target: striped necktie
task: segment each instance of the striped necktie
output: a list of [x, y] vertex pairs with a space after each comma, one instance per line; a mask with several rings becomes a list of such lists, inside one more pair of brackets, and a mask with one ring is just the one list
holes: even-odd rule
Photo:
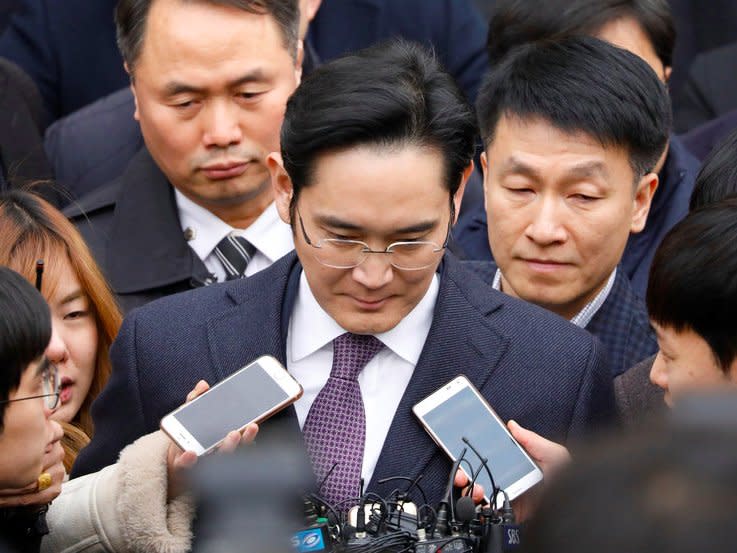
[[246, 269], [256, 251], [255, 247], [243, 237], [232, 233], [225, 236], [218, 244], [214, 250], [216, 256], [224, 268], [226, 275], [226, 280], [232, 280], [241, 278], [245, 278]]

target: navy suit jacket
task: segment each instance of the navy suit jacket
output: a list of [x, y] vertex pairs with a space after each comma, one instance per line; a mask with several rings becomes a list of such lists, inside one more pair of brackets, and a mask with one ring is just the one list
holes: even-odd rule
[[[669, 153], [660, 175], [660, 182], [653, 199], [646, 225], [642, 232], [630, 235], [621, 262], [621, 267], [630, 280], [634, 293], [643, 299], [645, 296], [650, 266], [657, 248], [667, 232], [688, 213], [689, 203], [694, 184], [700, 165], [698, 160], [688, 152], [679, 138], [671, 134]], [[470, 260], [491, 261], [493, 257], [488, 241], [487, 214], [482, 200], [478, 205], [468, 209], [465, 216], [460, 217], [454, 232], [457, 244], [463, 257]]]
[[[642, 360], [651, 356], [658, 351], [657, 339], [649, 322], [646, 308], [643, 301], [635, 295], [627, 278], [619, 268], [608, 297], [584, 329], [598, 339], [604, 347], [613, 378], [623, 373]], [[493, 262], [466, 261], [462, 263], [478, 274], [488, 285], [492, 285], [498, 266]]]
[[[380, 479], [400, 475], [412, 478], [424, 473], [423, 485], [431, 504], [437, 503], [446, 485], [450, 463], [411, 413], [412, 406], [459, 374], [466, 374], [505, 421], [511, 418], [551, 439], [567, 441], [603, 425], [615, 415], [611, 377], [603, 355], [595, 340], [588, 334], [545, 311], [492, 290], [458, 262], [450, 253], [440, 267], [440, 288], [432, 325], [416, 368], [396, 412], [368, 489], [386, 494], [395, 484], [378, 485]], [[79, 454], [72, 477], [95, 471], [115, 461], [121, 449], [140, 436], [156, 429], [162, 416], [179, 405], [200, 378], [216, 383], [262, 354], [271, 354], [284, 363], [288, 324], [298, 288], [301, 267], [294, 252], [248, 279], [232, 281], [164, 298], [133, 311], [125, 321], [111, 350], [113, 372], [109, 383], [93, 405], [95, 435], [90, 445]], [[294, 410], [287, 409], [278, 418], [298, 427]], [[268, 433], [273, 421], [265, 422], [261, 430]]]

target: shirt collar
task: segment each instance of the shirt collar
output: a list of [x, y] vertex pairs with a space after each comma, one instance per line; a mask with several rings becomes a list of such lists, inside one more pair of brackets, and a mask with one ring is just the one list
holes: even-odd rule
[[198, 205], [182, 194], [179, 190], [175, 189], [175, 194], [181, 227], [190, 246], [201, 260], [205, 260], [223, 238], [232, 232], [236, 233], [244, 237], [262, 254], [272, 263], [293, 249], [293, 238], [290, 226], [281, 220], [273, 202], [264, 211], [248, 228], [243, 230], [235, 229], [206, 209]]
[[[294, 361], [298, 361], [314, 353], [346, 332], [328, 313], [324, 311], [315, 298], [303, 271], [300, 277], [299, 289], [289, 328], [291, 353], [290, 358]], [[439, 287], [439, 276], [435, 274], [426, 293], [417, 305], [400, 322], [397, 326], [386, 332], [374, 335], [391, 351], [413, 365], [417, 364], [432, 323]]]
[[[582, 310], [573, 317], [570, 322], [581, 328], [585, 328], [607, 299], [612, 289], [617, 273], [617, 268], [615, 268], [604, 287], [593, 299], [584, 306]], [[501, 291], [501, 280], [502, 274], [499, 268], [497, 269], [491, 286], [496, 290]]]

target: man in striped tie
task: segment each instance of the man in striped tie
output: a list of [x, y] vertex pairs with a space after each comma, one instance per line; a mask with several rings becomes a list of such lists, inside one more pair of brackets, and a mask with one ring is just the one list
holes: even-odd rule
[[119, 44], [129, 75], [144, 144], [119, 178], [86, 195], [66, 212], [79, 228], [112, 285], [124, 311], [171, 293], [251, 275], [265, 268], [293, 249], [292, 231], [277, 217], [265, 157], [279, 148], [279, 132], [286, 102], [301, 78], [303, 52], [301, 35], [306, 29], [306, 21], [300, 25], [300, 8], [308, 20], [320, 4], [319, 0], [122, 0], [115, 11]]

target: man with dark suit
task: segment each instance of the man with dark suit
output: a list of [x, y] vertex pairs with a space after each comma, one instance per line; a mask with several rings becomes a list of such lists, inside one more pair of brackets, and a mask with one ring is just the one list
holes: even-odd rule
[[[498, 64], [514, 47], [534, 40], [557, 39], [573, 35], [587, 35], [599, 38], [638, 55], [647, 62], [664, 83], [670, 78], [675, 34], [672, 17], [666, 0], [498, 0], [490, 23], [488, 47], [491, 64]], [[671, 134], [660, 159], [651, 167], [660, 179], [642, 232], [630, 234], [619, 266], [629, 279], [636, 295], [644, 299], [649, 268], [657, 246], [670, 228], [688, 213], [688, 201], [700, 163], [686, 149], [678, 137]], [[484, 206], [480, 204], [471, 209], [459, 225], [456, 236], [467, 258], [481, 260], [493, 259], [487, 240], [487, 219]]]
[[113, 376], [93, 407], [96, 435], [77, 460], [73, 475], [85, 473], [112, 462], [125, 444], [158, 425], [160, 420], [200, 378], [216, 383], [262, 353], [276, 356], [304, 387], [304, 396], [280, 417], [301, 428], [319, 481], [342, 455], [350, 456], [329, 475], [324, 491], [335, 500], [356, 495], [362, 477], [368, 490], [386, 494], [396, 485], [379, 481], [387, 477], [424, 475], [422, 486], [433, 505], [443, 493], [451, 463], [412, 415], [412, 406], [459, 373], [465, 373], [505, 420], [512, 417], [545, 436], [569, 440], [603, 424], [613, 413], [611, 382], [599, 345], [588, 335], [548, 312], [493, 291], [445, 251], [465, 183], [473, 168], [475, 129], [473, 113], [450, 76], [419, 46], [396, 42], [327, 64], [311, 75], [290, 99], [281, 133], [281, 154], [272, 152], [268, 161], [279, 214], [293, 229], [296, 251], [253, 277], [165, 298], [132, 312], [127, 319], [112, 350]]
[[297, 0], [243, 1], [120, 0], [116, 14], [121, 47], [131, 79], [136, 115], [146, 145], [137, 153], [121, 177], [97, 189], [65, 212], [79, 229], [105, 273], [125, 311], [162, 296], [227, 279], [250, 276], [293, 250], [291, 230], [277, 217], [265, 157], [279, 147], [279, 132], [286, 100], [299, 83], [302, 51], [298, 38], [299, 16]]
[[497, 264], [480, 265], [486, 281], [495, 288], [550, 310], [592, 333], [605, 345], [614, 377], [658, 350], [642, 301], [636, 297], [619, 263], [629, 235], [643, 230], [658, 177], [652, 170], [666, 144], [670, 118], [667, 91], [641, 58], [597, 39], [583, 38], [577, 41], [567, 40], [547, 47], [529, 46], [510, 53], [486, 81], [479, 94], [477, 109], [485, 150], [481, 157], [488, 218], [488, 239]]

